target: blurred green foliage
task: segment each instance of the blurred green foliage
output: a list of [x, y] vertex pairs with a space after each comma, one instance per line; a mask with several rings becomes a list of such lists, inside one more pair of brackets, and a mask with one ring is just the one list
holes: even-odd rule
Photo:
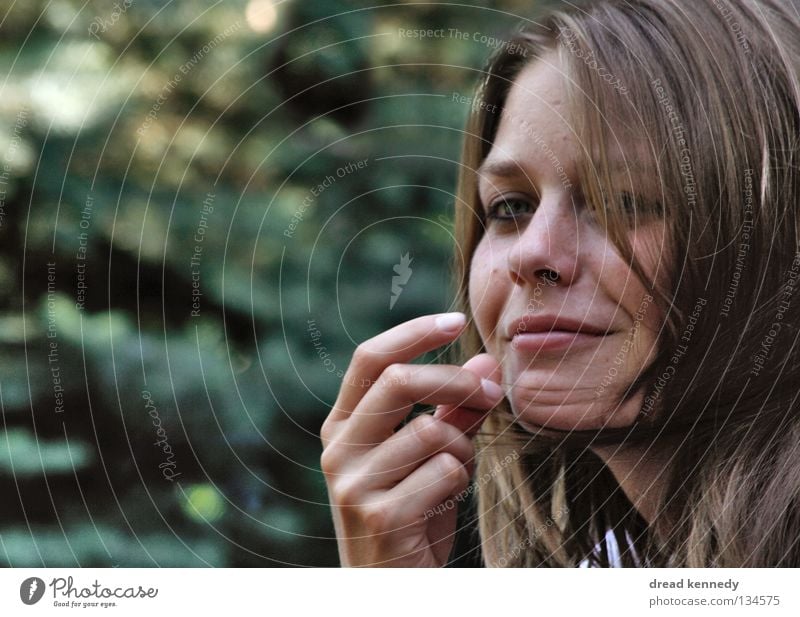
[[[338, 561], [323, 477], [319, 471], [319, 433], [355, 344], [413, 316], [447, 310], [453, 294], [448, 279], [457, 162], [468, 105], [454, 101], [453, 94], [470, 96], [491, 47], [470, 37], [415, 38], [400, 31], [439, 28], [503, 38], [531, 8], [530, 1], [501, 1], [473, 7], [462, 4], [364, 3], [341, 0], [278, 1], [30, 0], [0, 3], [0, 280], [3, 290], [0, 323], [0, 486], [5, 497], [0, 516], [0, 563], [13, 566], [202, 566], [336, 565]], [[407, 252], [413, 272], [390, 310], [393, 270]]]

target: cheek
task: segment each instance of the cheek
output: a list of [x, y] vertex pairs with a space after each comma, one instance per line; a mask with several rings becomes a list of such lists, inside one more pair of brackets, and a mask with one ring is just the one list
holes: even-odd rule
[[647, 281], [642, 281], [629, 264], [610, 243], [605, 247], [604, 270], [600, 278], [606, 295], [617, 305], [620, 315], [627, 324], [627, 331], [621, 343], [621, 349], [613, 358], [619, 367], [626, 366], [630, 377], [649, 364], [655, 353], [662, 316], [654, 297], [648, 290], [656, 272], [661, 237], [650, 229], [643, 228], [630, 238], [635, 258], [643, 267]]
[[659, 223], [644, 226], [632, 236], [632, 246], [637, 259], [642, 266], [646, 277], [646, 284], [639, 281], [636, 287], [637, 293], [631, 303], [633, 312], [638, 311], [643, 326], [655, 336], [655, 332], [660, 330], [664, 315], [656, 304], [654, 299], [648, 290], [653, 286], [664, 288], [668, 287], [668, 271], [666, 266], [670, 261], [670, 256], [664, 245], [665, 233], [663, 225]]
[[642, 266], [647, 280], [643, 281], [634, 270], [628, 260], [622, 256], [611, 242], [605, 238], [596, 246], [596, 253], [590, 261], [593, 265], [594, 275], [605, 296], [616, 304], [620, 312], [631, 318], [641, 310], [642, 306], [648, 309], [642, 320], [644, 325], [652, 325], [656, 323], [653, 307], [653, 300], [650, 296], [648, 290], [655, 274], [658, 260], [659, 240], [650, 230], [643, 230], [629, 237], [635, 258]]
[[647, 275], [647, 284], [655, 284], [664, 285], [668, 278], [667, 264], [672, 262], [673, 252], [669, 250], [665, 224], [663, 221], [640, 226], [630, 237], [630, 242], [637, 259], [641, 264]]
[[491, 341], [494, 335], [508, 291], [504, 282], [509, 278], [503, 275], [503, 271], [501, 266], [500, 255], [484, 237], [477, 247], [471, 261], [469, 284], [469, 296], [471, 310], [475, 320], [475, 324], [487, 349], [491, 347]]

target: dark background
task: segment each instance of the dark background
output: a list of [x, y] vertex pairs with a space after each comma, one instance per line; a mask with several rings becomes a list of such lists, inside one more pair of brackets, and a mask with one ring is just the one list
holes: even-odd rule
[[[0, 563], [12, 566], [329, 566], [339, 564], [323, 477], [319, 470], [319, 427], [328, 412], [355, 344], [409, 318], [450, 309], [453, 292], [448, 279], [457, 162], [468, 105], [453, 98], [470, 95], [492, 46], [480, 37], [506, 38], [536, 3], [527, 0], [461, 4], [319, 1], [130, 1], [0, 1], [0, 283], [3, 289], [0, 322], [0, 492]], [[392, 279], [407, 253], [411, 274], [391, 309]], [[444, 36], [415, 38], [400, 31], [442, 28]]]

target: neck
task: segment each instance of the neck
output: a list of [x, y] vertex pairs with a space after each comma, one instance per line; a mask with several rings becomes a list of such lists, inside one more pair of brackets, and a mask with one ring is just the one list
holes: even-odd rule
[[659, 504], [663, 504], [669, 466], [674, 463], [668, 452], [654, 452], [652, 446], [648, 451], [647, 447], [617, 445], [594, 447], [592, 451], [601, 458], [612, 473], [627, 497], [648, 524], [652, 524], [658, 515]]

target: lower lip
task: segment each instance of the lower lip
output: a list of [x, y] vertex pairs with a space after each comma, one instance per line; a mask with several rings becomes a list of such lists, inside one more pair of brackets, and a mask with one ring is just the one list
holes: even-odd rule
[[529, 352], [551, 351], [568, 349], [572, 347], [579, 347], [596, 344], [604, 339], [605, 335], [598, 335], [569, 331], [550, 331], [546, 332], [538, 332], [522, 333], [515, 335], [511, 341], [512, 349]]

